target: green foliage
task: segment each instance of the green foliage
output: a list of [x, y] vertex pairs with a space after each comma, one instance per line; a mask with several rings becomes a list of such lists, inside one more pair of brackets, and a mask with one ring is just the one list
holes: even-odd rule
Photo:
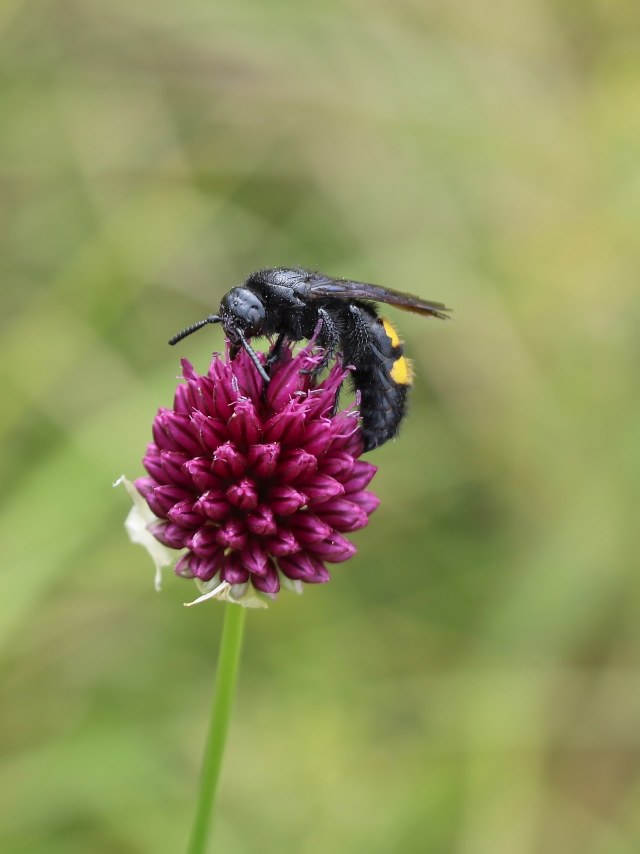
[[[222, 614], [216, 603], [183, 610], [193, 586], [171, 577], [156, 596], [150, 559], [124, 537], [127, 497], [109, 486], [121, 472], [137, 477], [155, 408], [171, 400], [179, 355], [165, 345], [168, 336], [217, 307], [222, 294], [258, 266], [299, 264], [409, 290], [454, 306], [456, 319], [447, 325], [396, 314], [417, 374], [411, 412], [399, 440], [374, 453], [382, 505], [357, 540], [360, 552], [327, 586], [283, 596], [267, 613], [249, 613], [241, 684], [222, 783], [217, 851], [248, 852], [459, 852], [463, 854], [629, 854], [640, 850], [638, 510], [640, 495], [638, 156], [639, 145], [640, 23], [637, 3], [522, 0], [516, 3], [333, 0], [326, 4], [93, 0], [63, 3], [12, 1], [0, 9], [0, 177], [4, 202], [0, 215], [3, 510], [0, 520], [0, 739], [2, 743], [0, 847], [9, 852], [168, 852], [183, 850], [191, 818]], [[181, 351], [203, 370], [211, 350], [223, 346], [217, 329], [184, 341]]]

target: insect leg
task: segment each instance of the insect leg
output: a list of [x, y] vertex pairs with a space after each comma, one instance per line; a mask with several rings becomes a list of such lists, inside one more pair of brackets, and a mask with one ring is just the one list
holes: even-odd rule
[[354, 334], [356, 339], [356, 348], [358, 352], [364, 352], [370, 349], [374, 351], [378, 358], [383, 359], [382, 355], [378, 349], [373, 343], [371, 339], [371, 335], [369, 326], [363, 316], [362, 310], [356, 306], [350, 304], [349, 309], [352, 318]]
[[324, 349], [324, 353], [320, 363], [316, 367], [302, 371], [302, 373], [317, 374], [327, 367], [337, 348], [340, 343], [341, 338], [339, 329], [329, 311], [323, 308], [318, 308], [318, 316], [322, 323], [319, 336], [322, 341]]
[[283, 347], [286, 337], [284, 333], [280, 333], [277, 338], [275, 343], [268, 354], [267, 357], [265, 366], [267, 370], [280, 359]]

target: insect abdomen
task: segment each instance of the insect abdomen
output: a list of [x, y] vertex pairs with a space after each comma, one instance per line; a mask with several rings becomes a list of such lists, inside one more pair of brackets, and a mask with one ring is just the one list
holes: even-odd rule
[[367, 358], [357, 358], [353, 360], [356, 369], [353, 375], [354, 385], [360, 393], [360, 409], [362, 421], [362, 432], [365, 452], [372, 450], [395, 436], [406, 413], [407, 392], [411, 384], [412, 374], [411, 365], [404, 355], [403, 346], [394, 327], [388, 320], [376, 317], [369, 325], [369, 333], [370, 339]]

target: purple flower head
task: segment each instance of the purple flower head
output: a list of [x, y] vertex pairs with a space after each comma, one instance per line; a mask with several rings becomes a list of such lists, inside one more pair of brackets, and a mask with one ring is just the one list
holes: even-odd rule
[[158, 568], [173, 561], [173, 550], [182, 550], [174, 571], [182, 577], [195, 579], [202, 594], [196, 601], [222, 597], [249, 606], [264, 605], [265, 597], [275, 598], [282, 585], [301, 592], [303, 583], [322, 583], [330, 580], [326, 564], [344, 562], [357, 551], [344, 534], [364, 527], [380, 500], [366, 489], [377, 467], [360, 460], [362, 441], [355, 408], [335, 413], [336, 396], [347, 373], [337, 362], [321, 382], [313, 372], [323, 355], [310, 345], [295, 355], [287, 348], [271, 370], [271, 381], [266, 385], [244, 350], [233, 361], [214, 355], [208, 373], [200, 376], [186, 359], [182, 363], [184, 381], [176, 390], [173, 409], [159, 409], [153, 424], [153, 441], [148, 447], [143, 462], [149, 475], [127, 485], [135, 504], [127, 524], [131, 538], [147, 546]]

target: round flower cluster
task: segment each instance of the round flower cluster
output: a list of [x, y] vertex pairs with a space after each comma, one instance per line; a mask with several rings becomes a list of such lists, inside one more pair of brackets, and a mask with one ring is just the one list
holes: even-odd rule
[[358, 459], [363, 449], [356, 409], [336, 412], [337, 395], [348, 372], [337, 362], [320, 382], [315, 371], [324, 355], [310, 346], [294, 355], [288, 348], [271, 368], [270, 382], [266, 385], [244, 350], [232, 360], [214, 355], [207, 375], [200, 376], [186, 359], [182, 361], [184, 383], [177, 387], [173, 409], [160, 409], [153, 423], [153, 439], [143, 460], [148, 476], [128, 485], [135, 505], [127, 523], [131, 537], [147, 546], [158, 566], [170, 563], [178, 550], [185, 550], [174, 567], [177, 575], [195, 579], [203, 595], [196, 599], [225, 598], [247, 605], [262, 605], [265, 597], [274, 598], [282, 585], [300, 591], [303, 583], [323, 583], [330, 577], [325, 564], [342, 562], [355, 554], [355, 546], [342, 535], [365, 526], [380, 500], [366, 489], [377, 467]]

